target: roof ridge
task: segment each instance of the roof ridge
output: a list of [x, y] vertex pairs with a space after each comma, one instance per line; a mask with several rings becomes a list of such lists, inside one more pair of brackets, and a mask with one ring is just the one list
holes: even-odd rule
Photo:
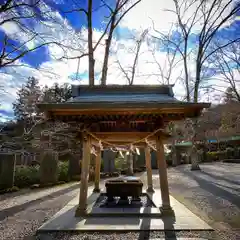
[[100, 85], [92, 85], [94, 86], [86, 85], [72, 85], [72, 97], [75, 97], [80, 96], [83, 94], [97, 94], [101, 93], [106, 95], [110, 93], [113, 94], [118, 94], [116, 93], [124, 94], [128, 93], [129, 94], [133, 94], [137, 93], [142, 94], [160, 94], [167, 95], [173, 97], [174, 97], [173, 89], [171, 88], [175, 85], [123, 85], [113, 84], [111, 85], [104, 85], [106, 86]]

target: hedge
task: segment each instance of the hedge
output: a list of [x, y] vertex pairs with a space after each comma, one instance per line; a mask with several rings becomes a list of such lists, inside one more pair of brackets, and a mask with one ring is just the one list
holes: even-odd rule
[[69, 173], [69, 165], [68, 161], [64, 161], [66, 162], [59, 162], [58, 165], [58, 181], [62, 181], [67, 182], [70, 180]]
[[[29, 187], [35, 184], [40, 184], [40, 166], [16, 166], [15, 169], [15, 174], [14, 185], [19, 188]], [[58, 165], [58, 177], [57, 182], [66, 182], [69, 180], [68, 177], [68, 162], [59, 162]]]
[[14, 185], [20, 188], [26, 187], [30, 186], [34, 184], [39, 184], [40, 182], [40, 167], [38, 166], [16, 166], [15, 171], [15, 180]]
[[223, 151], [207, 152], [206, 155], [206, 159], [203, 159], [207, 162], [216, 161], [218, 160], [223, 161], [230, 159], [240, 159], [240, 148], [232, 148], [228, 147], [230, 148], [225, 148], [227, 149]]

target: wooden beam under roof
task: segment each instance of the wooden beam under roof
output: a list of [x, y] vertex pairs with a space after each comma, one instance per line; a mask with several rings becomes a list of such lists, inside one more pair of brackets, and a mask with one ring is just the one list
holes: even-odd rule
[[172, 113], [161, 113], [163, 112], [157, 113], [151, 112], [143, 114], [143, 113], [130, 114], [124, 113], [122, 115], [118, 113], [119, 114], [114, 115], [114, 113], [113, 113], [106, 115], [106, 112], [98, 113], [99, 114], [94, 113], [90, 114], [81, 114], [78, 112], [59, 112], [49, 113], [48, 117], [50, 118], [48, 119], [59, 120], [64, 121], [64, 122], [76, 120], [75, 121], [85, 122], [87, 121], [94, 122], [98, 122], [121, 121], [121, 120], [134, 122], [133, 121], [139, 122], [142, 121], [154, 121], [152, 122], [161, 121], [172, 121], [181, 120], [187, 117], [196, 117], [198, 114], [198, 112], [191, 111], [183, 113], [182, 112]]
[[[155, 141], [156, 137], [153, 134], [153, 132], [113, 132], [115, 133], [109, 132], [100, 133], [98, 132], [93, 132], [92, 135], [92, 139], [94, 139], [98, 142], [97, 138], [98, 139], [103, 140], [110, 143], [115, 144], [128, 144], [138, 141], [146, 142], [145, 141], [144, 139], [148, 137], [148, 141]], [[167, 139], [168, 138], [172, 136], [167, 133], [158, 131], [160, 132], [159, 133], [163, 139]]]

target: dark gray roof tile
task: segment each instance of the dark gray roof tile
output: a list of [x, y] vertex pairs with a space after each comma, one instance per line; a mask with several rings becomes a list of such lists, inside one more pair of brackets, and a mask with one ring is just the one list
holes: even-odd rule
[[156, 94], [152, 93], [154, 94], [99, 94], [91, 95], [93, 94], [84, 95], [84, 94], [74, 98], [68, 101], [68, 102], [81, 103], [99, 103], [97, 102], [105, 103], [109, 102], [116, 103], [144, 103], [151, 103], [149, 102], [156, 103], [167, 103], [178, 102], [178, 100], [173, 97], [170, 96], [165, 94]]

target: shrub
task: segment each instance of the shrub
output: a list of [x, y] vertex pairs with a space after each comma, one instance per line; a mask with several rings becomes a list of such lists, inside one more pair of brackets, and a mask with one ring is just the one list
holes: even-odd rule
[[68, 169], [69, 165], [68, 162], [59, 162], [58, 165], [58, 181], [62, 181], [66, 182], [69, 181]]
[[34, 184], [38, 184], [40, 183], [40, 179], [39, 166], [16, 166], [15, 171], [15, 186], [19, 187], [20, 188], [26, 187], [30, 186]]
[[221, 160], [225, 159], [226, 155], [226, 151], [216, 151], [214, 152], [207, 152], [206, 155], [206, 162], [209, 162]]
[[115, 161], [115, 168], [118, 170], [122, 169], [123, 163], [124, 162], [122, 158], [116, 158]]
[[218, 152], [207, 152], [206, 156], [207, 160], [206, 158], [207, 162], [217, 161], [219, 159], [219, 155]]

